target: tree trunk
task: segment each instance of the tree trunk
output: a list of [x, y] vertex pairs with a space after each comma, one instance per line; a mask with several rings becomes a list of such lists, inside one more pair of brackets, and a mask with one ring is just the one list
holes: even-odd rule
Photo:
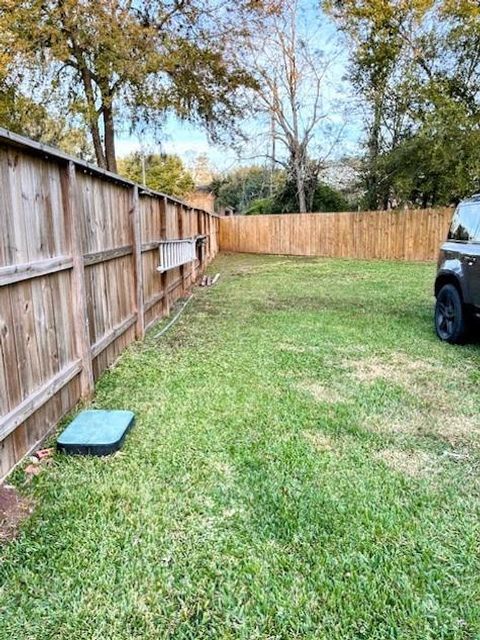
[[98, 120], [97, 110], [95, 104], [95, 100], [91, 76], [89, 71], [85, 66], [81, 66], [81, 73], [89, 111], [88, 118], [88, 125], [92, 139], [92, 141], [98, 166], [102, 168], [107, 168], [107, 165], [101, 138], [100, 130]]
[[80, 72], [87, 102], [89, 112], [87, 121], [93, 144], [96, 158], [98, 166], [102, 168], [107, 168], [107, 165], [102, 143], [98, 121], [98, 116], [96, 107], [92, 76], [85, 62], [81, 51], [74, 42], [74, 49], [76, 58]]
[[301, 213], [305, 213], [307, 210], [306, 200], [305, 185], [305, 174], [304, 170], [303, 163], [298, 157], [298, 153], [294, 153], [293, 164], [295, 174], [295, 178], [297, 189], [297, 195], [299, 211]]
[[99, 122], [92, 119], [89, 122], [90, 135], [91, 133], [96, 158], [98, 166], [105, 169], [107, 168], [107, 165], [102, 143], [98, 123]]
[[106, 105], [103, 108], [104, 134], [106, 165], [107, 170], [117, 173], [117, 166], [115, 148], [115, 128], [113, 115], [113, 111], [111, 103]]
[[307, 209], [305, 191], [305, 186], [303, 176], [297, 174], [297, 188], [298, 192], [299, 212], [302, 213], [306, 213]]
[[380, 149], [380, 140], [382, 109], [382, 98], [378, 94], [375, 98], [374, 111], [374, 118], [368, 141], [368, 173], [366, 181], [367, 189], [367, 205], [370, 210], [377, 210], [380, 198], [378, 179], [378, 167], [377, 167]]

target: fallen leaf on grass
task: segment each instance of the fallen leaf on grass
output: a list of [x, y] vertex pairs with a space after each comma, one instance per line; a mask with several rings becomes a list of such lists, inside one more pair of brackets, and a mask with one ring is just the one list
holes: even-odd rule
[[41, 466], [37, 463], [38, 464], [32, 464], [28, 465], [25, 469], [25, 474], [28, 476], [35, 476], [39, 475], [42, 471], [43, 470]]
[[52, 446], [51, 448], [47, 448], [39, 450], [35, 453], [36, 457], [40, 460], [41, 460], [52, 457], [54, 453], [54, 449]]

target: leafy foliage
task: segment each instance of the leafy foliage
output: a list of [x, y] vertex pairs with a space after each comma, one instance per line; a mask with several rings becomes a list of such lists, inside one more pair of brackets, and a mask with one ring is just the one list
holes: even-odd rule
[[15, 68], [15, 62], [9, 51], [4, 49], [0, 54], [0, 126], [16, 133], [22, 134], [40, 142], [57, 147], [66, 152], [90, 161], [94, 158], [93, 151], [86, 132], [78, 121], [73, 121], [59, 113], [51, 113], [44, 104], [23, 93], [19, 87], [22, 80], [21, 70]]
[[443, 100], [441, 95], [437, 97], [435, 109], [425, 115], [420, 125], [413, 135], [407, 136], [401, 140], [396, 148], [381, 158], [380, 165], [383, 174], [392, 176], [392, 190], [401, 201], [413, 202], [424, 207], [439, 204], [452, 204], [480, 189], [480, 132], [478, 128], [473, 129], [471, 118], [466, 114], [462, 104], [451, 100]]
[[346, 0], [341, 2], [332, 0], [325, 3], [353, 44], [350, 72], [352, 84], [368, 106], [365, 129], [366, 141], [363, 165], [363, 179], [366, 207], [375, 208], [403, 202], [424, 206], [452, 203], [478, 189], [480, 185], [480, 148], [479, 144], [480, 106], [480, 9], [475, 0], [445, 0], [437, 4], [430, 0], [416, 0], [400, 3], [389, 0]]
[[253, 3], [242, 0], [231, 10], [212, 0], [167, 0], [162, 2], [115, 0], [99, 0], [89, 3], [79, 0], [0, 0], [0, 42], [16, 65], [28, 66], [46, 79], [51, 100], [56, 99], [68, 113], [82, 118], [91, 136], [98, 164], [116, 170], [115, 135], [118, 127], [143, 129], [147, 127], [157, 129], [162, 123], [166, 113], [173, 112], [180, 117], [204, 123], [213, 136], [217, 135], [221, 127], [230, 125], [240, 108], [238, 90], [246, 86], [253, 86], [253, 80], [238, 62], [233, 44], [247, 29], [249, 17], [262, 15], [264, 7], [262, 2]]
[[272, 191], [278, 189], [284, 181], [284, 172], [277, 170], [273, 172], [262, 167], [256, 165], [252, 166], [235, 169], [225, 175], [216, 177], [213, 181], [211, 186], [215, 194], [220, 205], [231, 207], [240, 212], [244, 212], [250, 208], [252, 202], [261, 199], [267, 198], [271, 195]]
[[135, 152], [119, 160], [119, 173], [130, 179], [139, 183], [143, 183], [143, 177], [145, 173], [145, 185], [152, 189], [170, 195], [180, 197], [184, 196], [194, 188], [194, 182], [191, 175], [184, 165], [181, 159], [177, 155], [157, 154], [150, 154], [143, 156], [140, 152]]
[[85, 130], [81, 127], [71, 123], [67, 119], [60, 116], [52, 116], [43, 105], [39, 104], [17, 92], [12, 87], [0, 92], [0, 126], [9, 130], [26, 136], [34, 140], [59, 148], [65, 152], [88, 161], [94, 161], [94, 155]]
[[253, 200], [248, 208], [244, 211], [245, 215], [262, 215], [276, 213], [274, 210], [273, 200], [270, 196], [265, 198], [260, 198]]
[[[237, 169], [221, 177], [217, 177], [212, 183], [212, 187], [221, 205], [235, 208], [238, 212], [250, 215], [298, 212], [298, 197], [296, 177], [294, 173], [288, 173], [284, 170], [277, 169], [273, 171], [256, 166]], [[319, 182], [315, 173], [310, 175], [310, 180], [305, 182], [308, 206], [310, 211], [335, 211], [348, 210], [348, 203], [338, 191], [323, 183]]]
[[[348, 203], [342, 195], [336, 190], [330, 186], [324, 183], [318, 181], [308, 187], [310, 195], [311, 203], [308, 210], [315, 212], [323, 212], [346, 211], [349, 209]], [[293, 213], [297, 211], [297, 200], [296, 181], [287, 177], [282, 189], [276, 193], [272, 200], [271, 213]]]

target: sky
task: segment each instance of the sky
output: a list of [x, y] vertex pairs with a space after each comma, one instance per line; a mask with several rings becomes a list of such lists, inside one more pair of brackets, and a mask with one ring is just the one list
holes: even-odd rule
[[225, 171], [239, 162], [235, 152], [209, 142], [206, 133], [199, 125], [195, 126], [187, 122], [183, 122], [172, 116], [167, 119], [164, 129], [163, 141], [159, 144], [148, 134], [142, 138], [135, 135], [131, 136], [118, 137], [116, 143], [118, 157], [122, 157], [134, 151], [139, 151], [143, 148], [166, 153], [179, 155], [187, 166], [192, 166], [197, 156], [206, 153], [212, 166], [219, 171]]

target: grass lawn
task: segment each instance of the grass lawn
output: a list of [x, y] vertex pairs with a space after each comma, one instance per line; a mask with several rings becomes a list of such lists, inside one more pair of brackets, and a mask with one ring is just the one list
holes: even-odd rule
[[55, 463], [26, 485], [21, 470], [12, 478], [38, 505], [16, 540], [0, 549], [0, 638], [93, 640], [193, 638], [440, 639], [480, 639], [479, 485], [480, 435], [480, 346], [453, 347], [439, 342], [433, 332], [432, 314], [434, 265], [236, 255], [219, 257], [210, 271], [223, 273], [217, 287], [199, 291], [175, 328], [156, 342], [151, 333], [143, 345], [133, 345], [98, 385], [94, 406], [135, 410], [138, 422], [120, 455], [102, 459], [55, 457]]

